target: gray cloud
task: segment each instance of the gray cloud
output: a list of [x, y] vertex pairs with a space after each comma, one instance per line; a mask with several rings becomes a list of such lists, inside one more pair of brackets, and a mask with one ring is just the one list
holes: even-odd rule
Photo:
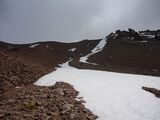
[[0, 20], [1, 22], [6, 20], [6, 16], [8, 11], [8, 7], [6, 1], [4, 0], [0, 0]]
[[156, 29], [160, 28], [160, 12], [159, 14], [160, 9], [159, 4], [160, 6], [160, 0], [97, 0], [50, 0], [0, 0], [0, 39], [7, 42], [18, 43], [25, 43], [39, 41], [47, 41], [49, 40], [67, 42], [76, 41], [87, 38], [89, 39], [94, 38], [101, 38], [118, 29], [127, 29], [129, 26], [137, 30], [144, 29]]

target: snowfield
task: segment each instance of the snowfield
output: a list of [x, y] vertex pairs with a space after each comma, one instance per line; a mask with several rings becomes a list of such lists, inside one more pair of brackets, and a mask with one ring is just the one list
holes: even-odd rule
[[160, 120], [160, 99], [155, 97], [154, 95], [141, 89], [143, 87], [141, 86], [153, 87], [159, 89], [160, 89], [160, 77], [156, 77], [139, 75], [125, 74], [110, 72], [91, 70], [82, 70], [74, 68], [68, 65], [68, 62], [67, 62], [63, 64], [62, 63], [61, 68], [57, 68], [57, 70], [40, 78], [35, 84], [37, 85], [44, 86], [51, 86], [55, 84], [55, 83], [59, 81], [63, 81], [69, 83], [74, 86], [74, 88], [80, 92], [79, 96], [84, 97], [85, 102], [86, 100], [85, 106], [89, 109], [95, 114], [99, 116], [98, 120]]

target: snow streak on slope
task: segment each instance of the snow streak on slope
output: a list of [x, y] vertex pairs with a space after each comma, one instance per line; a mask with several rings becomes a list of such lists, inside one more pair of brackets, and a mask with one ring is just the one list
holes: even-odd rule
[[34, 44], [30, 46], [29, 47], [29, 48], [33, 48], [39, 45], [40, 44]]
[[82, 70], [71, 67], [67, 64], [69, 63], [67, 61], [66, 63], [61, 65], [62, 68], [59, 68], [55, 71], [41, 78], [35, 83], [36, 85], [45, 86], [50, 86], [54, 85], [57, 81], [63, 81], [72, 84], [76, 90], [80, 91], [80, 96], [84, 97], [84, 100], [88, 103], [85, 103], [85, 106], [90, 109], [93, 113], [99, 116], [99, 120], [159, 120], [160, 116], [160, 99], [156, 98], [153, 94], [147, 92], [141, 89], [142, 86], [153, 87], [159, 89], [160, 89], [160, 79], [159, 77], [155, 77], [139, 75], [123, 74], [119, 73], [99, 71], [93, 70]]
[[71, 52], [73, 52], [78, 48], [72, 48], [68, 50]]
[[96, 63], [92, 63], [88, 62], [87, 61], [90, 56], [99, 52], [102, 51], [105, 46], [107, 42], [107, 39], [105, 38], [104, 37], [94, 49], [92, 49], [91, 53], [88, 54], [88, 55], [81, 57], [79, 61], [83, 63], [87, 63], [95, 65], [98, 65]]
[[148, 35], [144, 33], [141, 33], [138, 35], [143, 36], [149, 38], [155, 38], [155, 35]]

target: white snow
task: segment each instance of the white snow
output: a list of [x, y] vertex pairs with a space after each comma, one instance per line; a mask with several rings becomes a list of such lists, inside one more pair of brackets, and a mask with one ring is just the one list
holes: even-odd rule
[[28, 47], [33, 48], [39, 45], [40, 44], [32, 44], [32, 45]]
[[78, 48], [72, 48], [67, 51], [73, 52]]
[[71, 67], [68, 64], [69, 61], [61, 65], [61, 68], [59, 68], [55, 71], [42, 77], [35, 83], [36, 85], [45, 86], [51, 86], [55, 84], [55, 83], [59, 81], [63, 81], [69, 83], [74, 86], [76, 90], [80, 91], [80, 95], [79, 96], [84, 98], [85, 102], [86, 100], [85, 106], [89, 109], [95, 114], [99, 116], [99, 120], [159, 120], [160, 118], [160, 99], [155, 97], [154, 95], [141, 89], [142, 86], [153, 87], [159, 89], [160, 89], [160, 77], [156, 77], [140, 75], [125, 74], [110, 72], [91, 70], [82, 70]]
[[155, 35], [143, 35], [149, 38], [155, 38]]
[[88, 62], [87, 61], [90, 56], [99, 52], [102, 51], [105, 46], [107, 42], [107, 39], [105, 38], [103, 38], [94, 49], [92, 49], [91, 53], [88, 54], [88, 55], [81, 57], [79, 61], [83, 63], [93, 64], [94, 65], [98, 65], [96, 63], [92, 63]]
[[155, 35], [149, 35], [142, 33], [138, 34], [141, 36], [143, 36], [149, 38], [155, 38]]

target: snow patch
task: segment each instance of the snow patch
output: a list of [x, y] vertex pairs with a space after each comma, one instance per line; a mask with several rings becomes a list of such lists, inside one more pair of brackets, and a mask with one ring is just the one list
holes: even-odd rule
[[94, 49], [93, 49], [90, 51], [92, 52], [87, 55], [80, 58], [79, 62], [86, 63], [90, 64], [97, 65], [96, 63], [92, 63], [88, 62], [87, 61], [90, 56], [99, 52], [102, 51], [105, 46], [107, 42], [107, 39], [105, 38], [103, 38]]
[[71, 52], [73, 52], [78, 48], [72, 48], [68, 50]]
[[31, 44], [33, 45], [29, 46], [29, 48], [33, 48], [39, 45], [40, 44]]
[[61, 68], [74, 69], [78, 69], [69, 65], [69, 61], [70, 62], [74, 59], [70, 59], [70, 60], [62, 64], [57, 65], [60, 66]]
[[45, 86], [51, 86], [55, 84], [56, 82], [63, 81], [68, 83], [74, 86], [74, 88], [80, 92], [80, 96], [84, 97], [84, 100], [87, 102], [83, 104], [95, 114], [99, 116], [99, 120], [159, 120], [160, 116], [160, 99], [155, 97], [154, 95], [141, 89], [142, 86], [153, 87], [159, 89], [160, 89], [160, 77], [156, 77], [140, 75], [125, 74], [110, 72], [91, 70], [82, 70], [71, 67], [68, 65], [69, 61], [61, 65], [61, 68], [59, 68], [55, 71], [42, 77], [35, 83], [36, 85]]
[[141, 36], [143, 36], [149, 38], [155, 38], [155, 35], [147, 35], [143, 33], [138, 34]]

